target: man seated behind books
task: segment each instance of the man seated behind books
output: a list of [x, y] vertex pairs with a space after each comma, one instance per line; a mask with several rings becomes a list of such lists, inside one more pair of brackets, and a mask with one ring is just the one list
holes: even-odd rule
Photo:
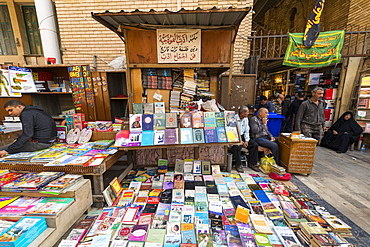
[[249, 122], [248, 118], [249, 110], [247, 106], [242, 106], [239, 110], [238, 115], [236, 115], [237, 121], [238, 126], [242, 140], [241, 145], [236, 145], [232, 146], [231, 150], [235, 164], [236, 170], [239, 172], [243, 172], [241, 160], [241, 152], [242, 148], [247, 148], [249, 152], [247, 156], [248, 166], [255, 171], [260, 171], [257, 166], [258, 156], [258, 144], [254, 141], [250, 139], [249, 130]]
[[260, 146], [268, 148], [272, 151], [276, 164], [280, 164], [279, 155], [279, 149], [278, 144], [277, 144], [275, 139], [269, 131], [267, 125], [267, 121], [269, 113], [268, 109], [264, 108], [260, 108], [258, 111], [258, 114], [251, 118], [250, 122], [251, 134], [251, 135], [258, 144]]
[[26, 106], [18, 100], [10, 100], [4, 104], [5, 110], [12, 116], [20, 117], [23, 133], [16, 141], [9, 145], [2, 147], [0, 153], [0, 157], [4, 157], [5, 155], [10, 154], [21, 152], [35, 151], [45, 149], [50, 147], [55, 141], [57, 136], [56, 127], [55, 123], [51, 116], [47, 113], [40, 107], [34, 106]]

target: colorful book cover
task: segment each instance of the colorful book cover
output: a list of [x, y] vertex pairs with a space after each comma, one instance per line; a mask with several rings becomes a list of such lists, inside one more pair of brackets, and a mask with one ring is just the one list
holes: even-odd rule
[[168, 169], [168, 160], [164, 159], [158, 159], [158, 173], [166, 173]]
[[131, 114], [130, 117], [130, 131], [141, 131], [142, 129], [142, 114]]
[[226, 234], [224, 230], [213, 230], [212, 242], [214, 247], [226, 247], [227, 245], [227, 243]]
[[201, 174], [202, 172], [202, 161], [198, 160], [194, 160], [193, 163], [193, 174]]
[[0, 208], [2, 208], [6, 206], [12, 202], [19, 198], [19, 196], [0, 196]]
[[146, 241], [147, 234], [149, 227], [149, 225], [134, 225], [132, 229], [131, 233], [129, 237], [129, 241]]
[[74, 198], [65, 198], [49, 197], [51, 198], [46, 198], [38, 202], [38, 204], [33, 208], [29, 210], [27, 210], [26, 214], [31, 215], [35, 214], [42, 215], [56, 215], [63, 210], [74, 201]]
[[224, 111], [225, 121], [225, 127], [235, 127], [237, 126], [236, 115], [234, 111]]
[[142, 133], [141, 131], [130, 131], [129, 140], [128, 146], [139, 146], [141, 145], [141, 141]]
[[165, 129], [165, 145], [171, 145], [178, 144], [178, 129], [176, 128], [174, 129]]
[[204, 112], [204, 127], [216, 127], [216, 125], [215, 112]]
[[115, 142], [114, 146], [128, 146], [129, 140], [130, 131], [128, 130], [120, 130], [116, 135]]
[[236, 127], [226, 127], [225, 129], [226, 131], [226, 135], [229, 143], [230, 142], [239, 142], [239, 137]]
[[142, 135], [141, 146], [149, 146], [154, 145], [154, 131], [152, 130], [144, 130], [146, 131], [142, 131]]
[[166, 128], [176, 128], [178, 127], [177, 114], [178, 113], [166, 113]]
[[225, 121], [224, 112], [215, 112], [216, 126], [217, 127], [225, 127]]
[[133, 110], [133, 114], [143, 114], [143, 104], [141, 103], [134, 103], [132, 104]]
[[154, 123], [154, 119], [153, 114], [143, 114], [142, 117], [142, 130], [153, 130]]
[[154, 102], [154, 109], [155, 113], [163, 113], [164, 115], [165, 111], [165, 103], [163, 102]]
[[180, 128], [180, 143], [183, 144], [193, 144], [193, 137], [192, 128]]
[[166, 118], [165, 113], [155, 113], [154, 116], [154, 129], [157, 130], [164, 130], [166, 127]]
[[216, 127], [217, 137], [218, 142], [227, 142], [227, 140], [226, 131], [224, 127]]
[[194, 111], [196, 112], [192, 112], [192, 128], [202, 128], [204, 127], [203, 112], [199, 111]]
[[195, 129], [191, 130], [193, 131], [193, 142], [196, 143], [205, 143], [204, 131], [203, 128], [197, 128], [199, 129]]
[[208, 143], [217, 143], [218, 141], [217, 137], [216, 128], [214, 127], [207, 127], [209, 128], [204, 128], [205, 142]]
[[180, 116], [180, 127], [183, 128], [192, 128], [192, 114], [188, 112], [184, 113], [183, 112]]
[[194, 229], [194, 224], [190, 223], [181, 223], [181, 231], [182, 243], [188, 243], [197, 244], [197, 242]]

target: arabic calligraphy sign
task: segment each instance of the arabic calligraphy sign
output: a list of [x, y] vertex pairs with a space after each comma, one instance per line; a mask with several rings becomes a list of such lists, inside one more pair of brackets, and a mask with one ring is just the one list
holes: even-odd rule
[[157, 43], [158, 63], [200, 63], [201, 59], [201, 29], [157, 29]]
[[320, 67], [327, 66], [331, 64], [340, 62], [341, 56], [341, 52], [343, 44], [344, 36], [344, 30], [339, 30], [335, 31], [321, 32], [318, 37], [314, 45], [310, 48], [306, 48], [303, 44], [303, 33], [289, 33], [289, 43], [284, 58], [283, 65], [291, 66], [296, 67]]
[[307, 22], [304, 34], [303, 42], [304, 44], [307, 48], [311, 48], [314, 43], [316, 40], [320, 31], [320, 21], [322, 13], [324, 6], [325, 0], [317, 0], [314, 7], [309, 19]]

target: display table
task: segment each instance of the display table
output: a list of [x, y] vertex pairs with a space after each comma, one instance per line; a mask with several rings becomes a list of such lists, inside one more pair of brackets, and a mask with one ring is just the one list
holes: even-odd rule
[[[104, 189], [104, 183], [103, 174], [121, 158], [127, 152], [120, 150], [113, 155], [108, 156], [99, 166], [90, 167], [74, 166], [44, 166], [45, 163], [32, 163], [28, 162], [20, 163], [0, 163], [0, 169], [6, 170], [17, 171], [39, 172], [48, 171], [64, 172], [69, 174], [73, 174], [92, 175], [93, 187], [93, 199], [94, 203], [104, 203], [104, 199], [102, 193]], [[119, 176], [121, 178], [127, 175], [132, 168], [133, 167], [129, 165]]]
[[287, 172], [292, 173], [299, 173], [308, 175], [312, 173], [315, 151], [316, 151], [317, 140], [312, 138], [298, 139], [293, 139], [289, 138], [289, 134], [280, 133], [278, 141], [280, 153], [280, 161], [282, 166], [286, 168]]
[[[46, 231], [42, 233], [39, 237], [32, 242], [29, 246], [42, 247], [48, 247], [53, 246], [74, 223], [90, 208], [92, 204], [92, 200], [91, 183], [89, 179], [83, 179], [74, 185], [65, 192], [58, 195], [54, 195], [35, 192], [0, 192], [0, 196], [21, 196], [46, 197], [51, 197], [74, 198], [75, 201], [56, 216], [45, 216], [48, 227]], [[15, 220], [19, 220], [22, 216], [15, 217], [13, 216], [2, 216], [0, 219]], [[35, 217], [40, 217], [39, 215], [35, 215]]]

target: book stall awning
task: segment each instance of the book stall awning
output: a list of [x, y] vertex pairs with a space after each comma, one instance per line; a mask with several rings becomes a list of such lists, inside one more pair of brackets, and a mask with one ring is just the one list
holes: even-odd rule
[[218, 9], [214, 7], [214, 8], [207, 10], [203, 10], [199, 8], [195, 10], [188, 10], [182, 9], [178, 11], [174, 12], [166, 10], [164, 11], [157, 11], [151, 10], [147, 12], [136, 10], [132, 12], [124, 12], [123, 10], [115, 13], [107, 11], [102, 13], [92, 13], [92, 18], [113, 31], [123, 38], [122, 27], [131, 28], [135, 27], [142, 29], [154, 29], [162, 27], [166, 28], [184, 26], [189, 27], [193, 26], [198, 28], [201, 27], [204, 29], [212, 29], [216, 27], [220, 28], [231, 27], [237, 28], [241, 22], [251, 9], [250, 7], [240, 8]]

